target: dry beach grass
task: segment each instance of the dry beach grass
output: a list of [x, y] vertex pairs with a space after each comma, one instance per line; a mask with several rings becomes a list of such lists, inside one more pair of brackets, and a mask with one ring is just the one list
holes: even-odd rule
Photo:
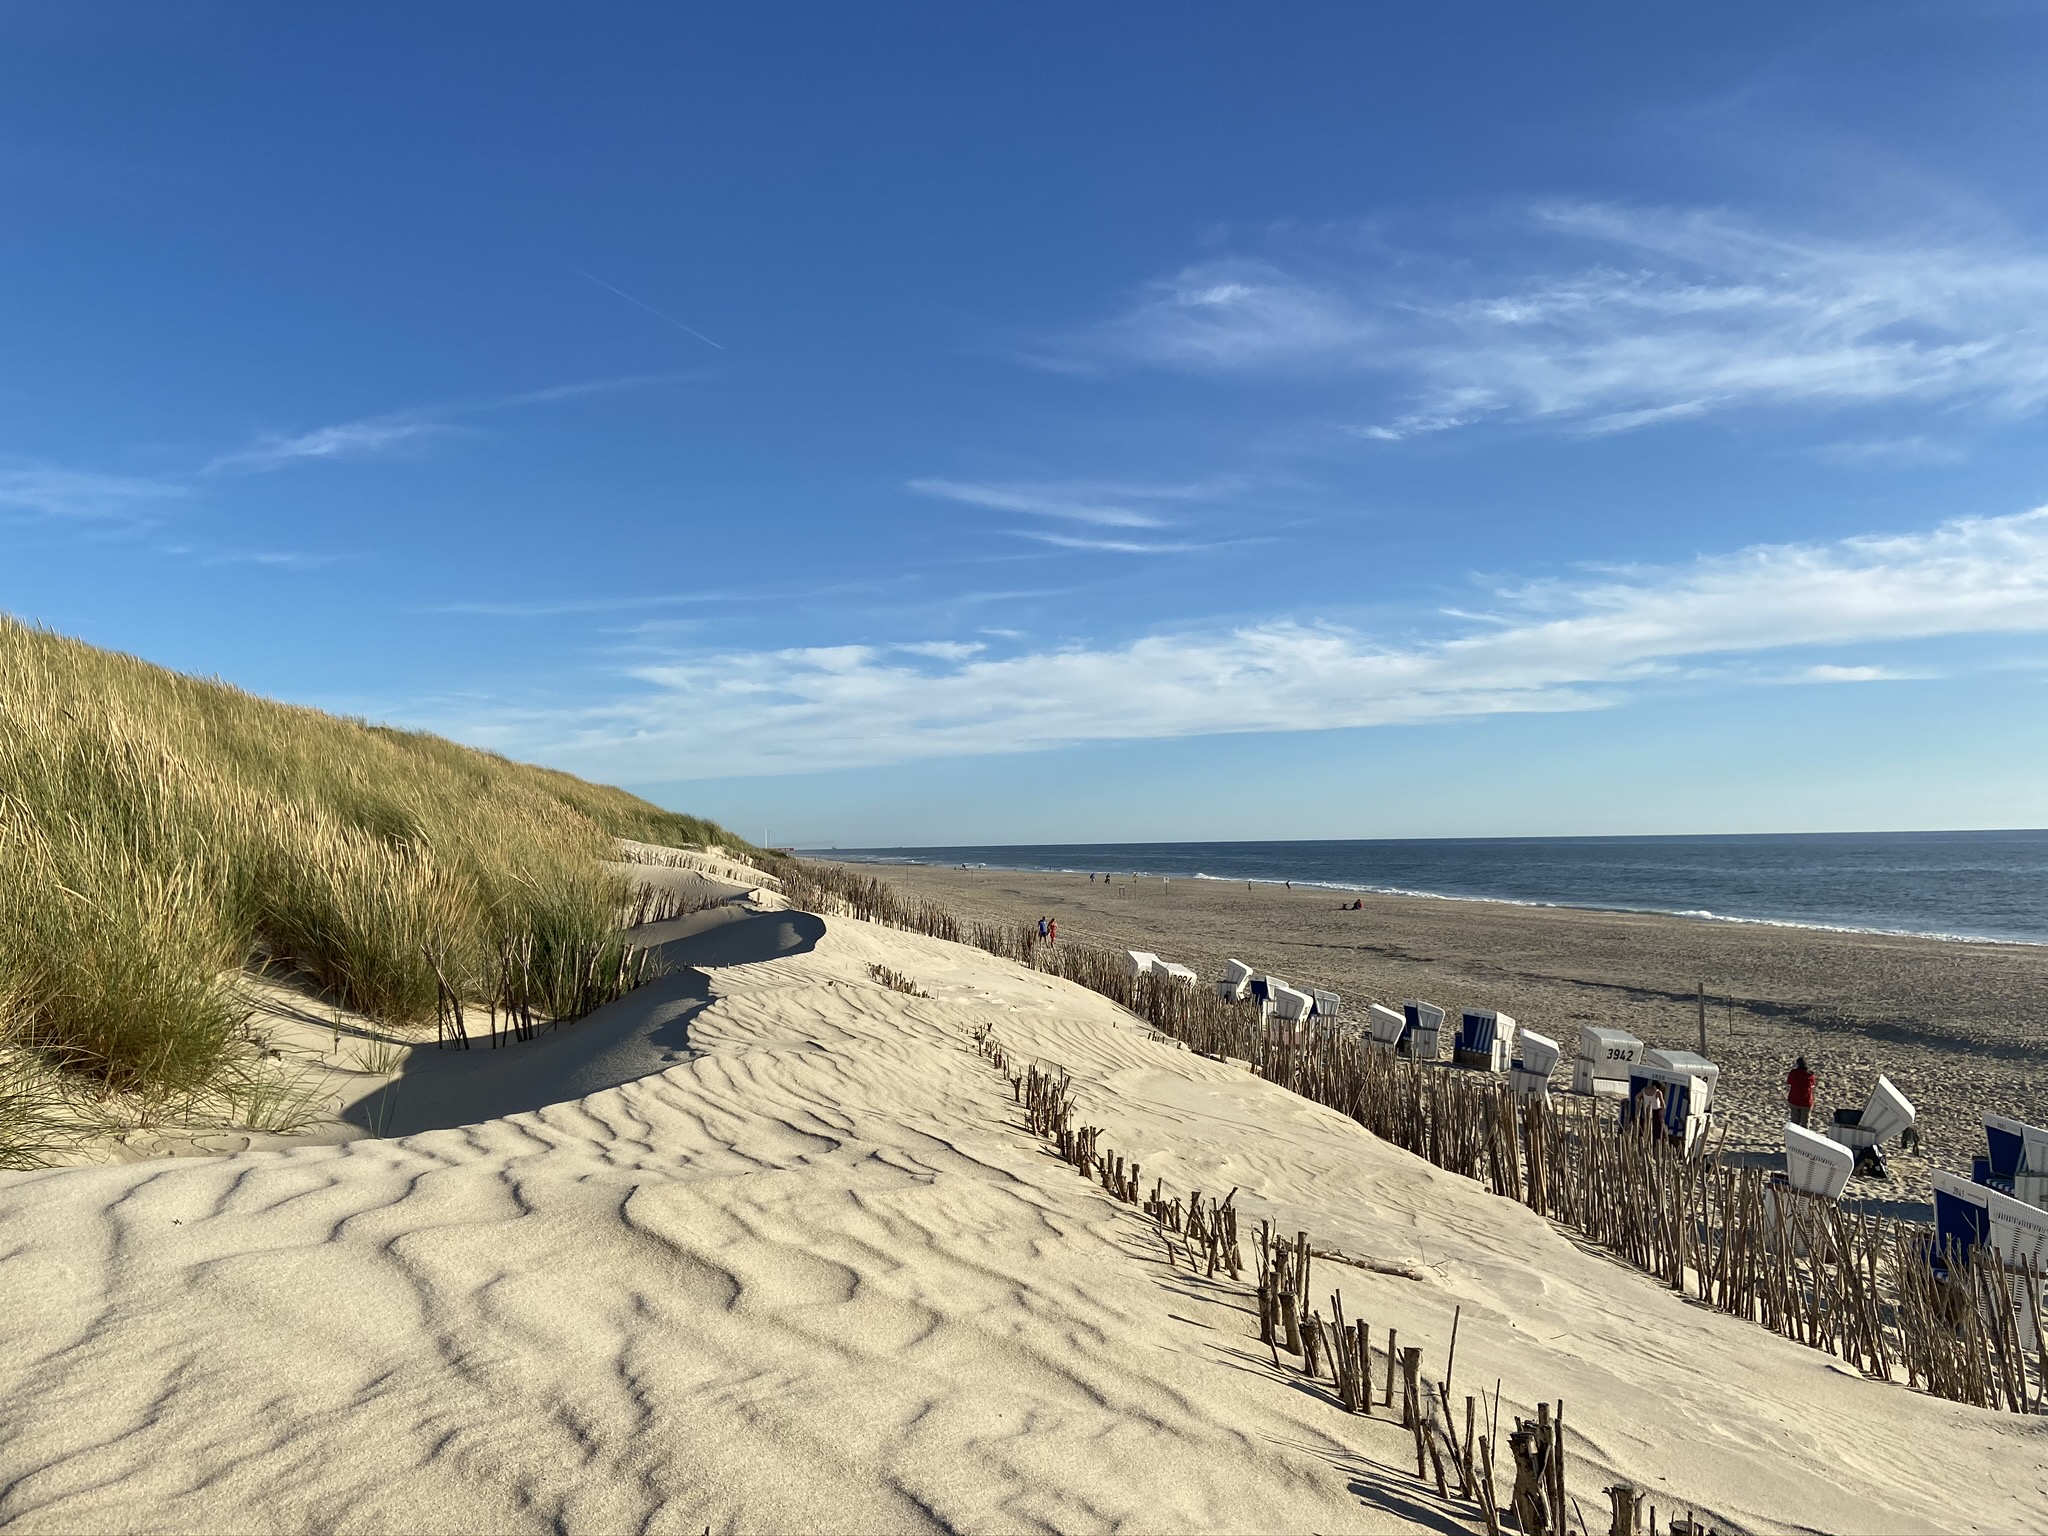
[[435, 962], [463, 995], [482, 999], [502, 990], [505, 955], [516, 950], [532, 1002], [547, 1014], [565, 1011], [592, 967], [608, 973], [628, 884], [607, 863], [620, 836], [701, 845], [724, 836], [714, 825], [659, 810], [627, 794], [446, 742], [283, 705], [0, 619], [0, 1069], [0, 1165], [34, 1160], [82, 1097], [146, 1118], [183, 1113], [198, 1104], [239, 1123], [262, 1119], [277, 1089], [250, 1050], [236, 977], [245, 966], [292, 974], [342, 1005], [394, 1025], [432, 1023], [437, 993]]

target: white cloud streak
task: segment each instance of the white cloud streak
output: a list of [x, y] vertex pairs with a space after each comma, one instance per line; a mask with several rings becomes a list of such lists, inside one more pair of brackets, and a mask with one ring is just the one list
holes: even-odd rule
[[[1338, 626], [1278, 620], [1217, 633], [1161, 633], [1107, 648], [1079, 645], [1001, 656], [862, 645], [693, 654], [633, 669], [642, 693], [602, 707], [442, 722], [471, 739], [630, 782], [796, 771], [1049, 748], [1077, 742], [1357, 727], [1513, 712], [1592, 710], [1621, 703], [1640, 686], [1678, 678], [1705, 659], [1957, 636], [2048, 632], [2048, 507], [2013, 517], [1958, 520], [1926, 532], [1764, 546], [1672, 567], [1525, 585], [1496, 593], [1501, 611], [1439, 639], [1393, 643]], [[1845, 660], [1810, 665], [1801, 682], [1878, 681], [1881, 670]]]
[[266, 433], [240, 448], [216, 456], [201, 470], [202, 475], [263, 473], [312, 462], [382, 456], [463, 430], [457, 423], [466, 418], [675, 381], [696, 375], [658, 374], [583, 381], [491, 398], [452, 402], [339, 423], [295, 434]]
[[1151, 285], [1125, 312], [1065, 346], [1065, 359], [1221, 374], [1380, 373], [1405, 384], [1409, 408], [1354, 429], [1366, 437], [1390, 441], [1493, 419], [1560, 421], [1587, 432], [1620, 432], [1741, 407], [1852, 407], [1904, 402], [1968, 408], [2006, 419], [2036, 412], [2048, 398], [2048, 256], [2018, 242], [1980, 237], [1856, 242], [1773, 232], [1723, 213], [1555, 204], [1528, 213], [1518, 244], [1572, 250], [1572, 260], [1462, 295], [1400, 275], [1407, 267], [1320, 264], [1312, 276], [1268, 261], [1233, 259], [1196, 265]]
[[[1162, 508], [1187, 513], [1195, 504], [1217, 500], [1235, 487], [1223, 482], [1165, 485], [1089, 482], [1057, 482], [1037, 484], [971, 482], [925, 477], [908, 483], [908, 488], [918, 494], [983, 509], [1060, 522], [1078, 523], [1108, 530], [1165, 530], [1176, 523]], [[1220, 546], [1216, 542], [1175, 541], [1129, 535], [1075, 535], [1030, 526], [1004, 530], [1016, 536], [1057, 548], [1110, 553], [1151, 555], [1195, 552]]]
[[101, 522], [147, 522], [152, 507], [187, 494], [183, 486], [169, 480], [72, 470], [44, 463], [0, 461], [0, 512], [22, 517]]
[[388, 416], [333, 425], [291, 436], [266, 434], [240, 449], [218, 456], [206, 465], [204, 473], [258, 473], [308, 461], [376, 456], [453, 430], [445, 423]]
[[1033, 484], [970, 482], [939, 478], [923, 478], [908, 482], [908, 488], [922, 495], [986, 509], [1116, 528], [1163, 528], [1171, 521], [1156, 509], [1160, 506], [1208, 502], [1227, 492], [1228, 486], [1209, 483], [1165, 485], [1089, 482], [1057, 482]]

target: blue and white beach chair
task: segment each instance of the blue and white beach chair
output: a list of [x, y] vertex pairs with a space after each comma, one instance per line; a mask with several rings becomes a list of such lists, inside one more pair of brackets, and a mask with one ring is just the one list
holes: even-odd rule
[[1620, 1125], [1625, 1129], [1636, 1127], [1646, 1091], [1653, 1082], [1664, 1090], [1663, 1110], [1655, 1134], [1678, 1145], [1688, 1157], [1703, 1144], [1713, 1089], [1708, 1080], [1682, 1069], [1645, 1062], [1632, 1069], [1627, 1097], [1620, 1106]]
[[2024, 1288], [2029, 1270], [2038, 1284], [2048, 1272], [2048, 1212], [1987, 1186], [1938, 1170], [1932, 1173], [1936, 1226], [1929, 1257], [1937, 1273], [1944, 1274], [1979, 1244], [1989, 1247], [2018, 1276], [2009, 1282], [2007, 1302], [2012, 1308], [2023, 1348], [2040, 1347], [2033, 1325], [2036, 1310], [2048, 1315], [2048, 1285], [2030, 1302]]
[[1494, 1010], [1464, 1009], [1452, 1059], [1457, 1066], [1493, 1072], [1503, 1071], [1512, 1057], [1516, 1023], [1512, 1017]]
[[1253, 973], [1252, 968], [1235, 958], [1227, 960], [1225, 976], [1215, 983], [1219, 997], [1225, 1001], [1240, 1002], [1245, 1000]]
[[1973, 1159], [1972, 1181], [2038, 1207], [2048, 1208], [2048, 1130], [1989, 1112], [1983, 1114], [1989, 1157]]
[[1405, 1029], [1399, 1045], [1400, 1053], [1419, 1061], [1436, 1063], [1440, 1058], [1440, 1037], [1446, 1014], [1442, 1007], [1419, 999], [1409, 999], [1403, 1005]]
[[1650, 1048], [1643, 1053], [1643, 1063], [1686, 1074], [1704, 1081], [1707, 1092], [1703, 1101], [1694, 1106], [1697, 1111], [1703, 1113], [1710, 1111], [1713, 1096], [1718, 1087], [1719, 1065], [1694, 1052], [1678, 1049]]

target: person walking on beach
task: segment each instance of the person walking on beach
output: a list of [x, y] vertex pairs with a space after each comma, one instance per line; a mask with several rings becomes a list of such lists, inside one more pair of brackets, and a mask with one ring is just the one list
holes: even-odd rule
[[1804, 1127], [1810, 1126], [1812, 1111], [1815, 1102], [1816, 1078], [1804, 1057], [1799, 1056], [1786, 1078], [1788, 1117], [1791, 1123]]
[[1045, 916], [1041, 915], [1037, 924], [1038, 937], [1043, 940], [1047, 937], [1048, 927], [1048, 922]]
[[1046, 927], [1046, 936], [1048, 943], [1056, 943], [1057, 933], [1057, 924], [1056, 917], [1048, 920]]

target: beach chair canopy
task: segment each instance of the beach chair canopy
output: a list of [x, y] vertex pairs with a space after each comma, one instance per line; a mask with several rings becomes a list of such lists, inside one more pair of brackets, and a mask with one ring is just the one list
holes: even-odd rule
[[2020, 1175], [2048, 1173], [2048, 1130], [2010, 1118], [1986, 1112], [1983, 1117], [1990, 1154], [1989, 1162], [1992, 1173], [2010, 1180]]
[[1252, 968], [1240, 961], [1233, 958], [1226, 961], [1225, 981], [1235, 988], [1241, 988], [1250, 980], [1254, 973]]
[[1534, 1031], [1523, 1030], [1520, 1037], [1518, 1068], [1548, 1077], [1561, 1057], [1561, 1047], [1555, 1040]]
[[1315, 1013], [1319, 1018], [1334, 1019], [1339, 1015], [1341, 1007], [1341, 996], [1335, 992], [1322, 989], [1314, 989], [1312, 993]]
[[1503, 1047], [1511, 1047], [1515, 1037], [1516, 1021], [1510, 1016], [1495, 1010], [1467, 1009], [1463, 1011], [1457, 1042], [1458, 1049], [1474, 1052], [1491, 1051], [1498, 1041]]
[[1199, 979], [1196, 971], [1189, 967], [1177, 964], [1163, 964], [1155, 973], [1167, 978], [1192, 985], [1197, 983]]
[[[1640, 1039], [1621, 1029], [1582, 1026], [1578, 1059], [1594, 1063], [1597, 1075], [1626, 1076], [1626, 1068], [1642, 1060], [1644, 1046]], [[1597, 1069], [1612, 1068], [1604, 1074]]]
[[1268, 992], [1276, 1014], [1283, 1020], [1296, 1021], [1307, 1019], [1314, 1010], [1315, 1000], [1312, 994], [1292, 988], [1271, 978], [1267, 979], [1272, 982]]
[[1403, 1009], [1407, 1024], [1411, 1027], [1424, 1029], [1432, 1032], [1440, 1030], [1446, 1016], [1446, 1010], [1438, 1005], [1417, 999], [1411, 999], [1404, 1002]]
[[1931, 1173], [1935, 1204], [1937, 1260], [1945, 1259], [1950, 1245], [1964, 1253], [1980, 1242], [1989, 1245], [2010, 1268], [2032, 1267], [2037, 1274], [2048, 1268], [2048, 1211], [1955, 1175], [1938, 1170]]
[[1994, 1249], [2009, 1268], [2031, 1268], [2037, 1275], [2048, 1269], [2048, 1211], [1995, 1191], [1987, 1191], [1987, 1212], [1989, 1220], [1989, 1237]]
[[1695, 1052], [1677, 1049], [1650, 1048], [1645, 1050], [1642, 1060], [1647, 1064], [1686, 1073], [1704, 1080], [1710, 1089], [1717, 1088], [1720, 1066]]
[[1857, 1129], [1872, 1138], [1872, 1144], [1881, 1144], [1913, 1125], [1917, 1119], [1914, 1107], [1886, 1076], [1881, 1075], [1857, 1121]]
[[1855, 1167], [1855, 1154], [1837, 1142], [1801, 1126], [1787, 1123], [1784, 1130], [1788, 1181], [1794, 1190], [1832, 1200], [1839, 1199]]
[[1159, 957], [1150, 952], [1134, 950], [1126, 951], [1130, 976], [1136, 977], [1148, 974]]
[[1399, 1043], [1408, 1027], [1408, 1020], [1404, 1015], [1382, 1005], [1376, 1003], [1369, 1006], [1367, 1020], [1371, 1038], [1375, 1043], [1392, 1046]]

